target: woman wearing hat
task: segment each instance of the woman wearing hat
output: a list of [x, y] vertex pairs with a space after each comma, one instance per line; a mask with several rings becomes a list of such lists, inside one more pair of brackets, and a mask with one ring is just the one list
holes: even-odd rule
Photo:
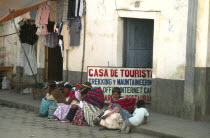
[[94, 118], [104, 112], [103, 108], [104, 106], [104, 95], [102, 89], [100, 88], [91, 89], [92, 87], [90, 82], [85, 82], [81, 88], [80, 87], [80, 92], [82, 96], [82, 102], [80, 102], [80, 105], [71, 108], [79, 108], [76, 113], [74, 118], [72, 122], [72, 124], [77, 125], [85, 125], [94, 126], [93, 122], [93, 118]]
[[[98, 130], [102, 130], [108, 128], [115, 129], [119, 129], [121, 127], [121, 123], [122, 123], [125, 118], [126, 120], [127, 114], [133, 113], [132, 112], [134, 111], [134, 107], [136, 102], [136, 99], [132, 98], [125, 98], [121, 97], [121, 93], [120, 88], [116, 87], [112, 90], [112, 97], [113, 97], [110, 104], [108, 108], [108, 110], [106, 110], [104, 114], [101, 118], [100, 124], [102, 127]], [[98, 119], [99, 121], [99, 118]]]
[[70, 110], [72, 105], [77, 104], [81, 101], [81, 95], [77, 94], [77, 96], [74, 94], [78, 93], [75, 91], [71, 91], [72, 88], [71, 85], [68, 84], [64, 86], [64, 91], [65, 97], [62, 99], [61, 100], [58, 106], [53, 115], [57, 117], [57, 118], [63, 122], [69, 122], [68, 119], [65, 118], [67, 117], [69, 110]]
[[51, 95], [53, 94], [51, 94], [54, 89], [56, 88], [56, 83], [55, 85], [54, 81], [49, 81], [48, 84], [47, 89], [47, 93], [45, 97], [46, 98], [42, 98], [42, 101], [40, 105], [39, 115], [38, 116], [42, 117], [46, 117], [48, 114], [49, 107], [51, 104], [56, 102], [56, 99]]

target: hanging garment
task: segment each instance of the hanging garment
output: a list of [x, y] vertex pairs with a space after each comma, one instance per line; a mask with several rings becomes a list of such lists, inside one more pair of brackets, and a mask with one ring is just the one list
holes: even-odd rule
[[63, 13], [62, 17], [63, 15], [62, 20], [63, 22], [67, 21], [68, 15], [68, 6], [69, 0], [64, 0], [63, 7]]
[[36, 35], [41, 35], [43, 26], [39, 25], [41, 26], [38, 26], [37, 30]]
[[80, 1], [79, 5], [80, 3], [79, 7], [79, 11], [78, 16], [80, 16], [80, 18], [83, 14], [84, 2], [83, 0], [80, 0]]
[[27, 19], [29, 20], [21, 21], [19, 23], [20, 26], [21, 24], [20, 28], [20, 32], [19, 30], [20, 36], [20, 38], [22, 43], [26, 43], [32, 45], [38, 40], [38, 36], [36, 34], [37, 28], [35, 24], [34, 20], [33, 20]]
[[38, 10], [37, 8], [31, 11], [30, 12], [30, 18], [35, 20], [36, 18], [36, 14]]
[[24, 74], [30, 75], [37, 74], [37, 63], [35, 50], [35, 46], [24, 43], [22, 43], [23, 46], [29, 61], [32, 69], [33, 71], [33, 73], [32, 73], [29, 65], [23, 50], [21, 46], [20, 55], [20, 66], [24, 68]]
[[60, 23], [62, 21], [63, 13], [63, 6], [64, 0], [61, 0], [57, 1], [57, 6], [56, 19], [56, 23]]
[[43, 5], [41, 5], [38, 9], [37, 14], [36, 12], [36, 17], [35, 22], [36, 26], [40, 26], [40, 21], [43, 7]]
[[64, 36], [60, 35], [58, 37], [59, 40], [58, 45], [59, 45], [61, 49], [61, 54], [63, 58], [64, 52], [64, 46], [63, 37]]
[[57, 33], [52, 33], [45, 36], [45, 43], [44, 41], [45, 46], [47, 46], [51, 48], [55, 48], [58, 44], [58, 37]]
[[76, 0], [75, 9], [75, 17], [79, 16], [78, 15], [79, 4], [79, 0]]
[[49, 34], [48, 30], [47, 25], [43, 25], [42, 28], [41, 36], [42, 35], [48, 35]]
[[41, 25], [45, 25], [48, 24], [48, 20], [50, 12], [50, 7], [47, 5], [43, 6], [42, 5], [42, 10], [41, 14], [40, 23]]
[[50, 31], [50, 33], [54, 32], [54, 28], [55, 22], [48, 21], [47, 29], [49, 33]]
[[61, 32], [63, 27], [63, 22], [59, 22], [61, 23], [57, 23], [56, 26], [56, 30], [59, 36], [60, 34], [61, 36]]
[[56, 20], [57, 6], [57, 2], [55, 1], [51, 1], [50, 4], [50, 13], [49, 20], [53, 22], [57, 21]]
[[69, 0], [68, 7], [69, 11], [68, 9], [68, 19], [76, 18], [75, 17], [75, 10], [76, 4], [76, 0]]
[[69, 28], [70, 40], [70, 46], [79, 46], [80, 44], [80, 34], [82, 26], [80, 17], [78, 17], [69, 21], [68, 26], [70, 29]]

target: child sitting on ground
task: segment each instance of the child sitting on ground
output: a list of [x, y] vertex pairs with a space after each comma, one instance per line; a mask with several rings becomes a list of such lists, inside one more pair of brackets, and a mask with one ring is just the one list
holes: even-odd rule
[[149, 115], [149, 114], [146, 108], [145, 107], [145, 102], [143, 100], [139, 100], [136, 104], [137, 107], [134, 112], [132, 117], [131, 117], [124, 121], [122, 126], [120, 130], [122, 134], [123, 133], [129, 133], [130, 131], [130, 127], [133, 126], [137, 126], [141, 124], [147, 124], [147, 118]]

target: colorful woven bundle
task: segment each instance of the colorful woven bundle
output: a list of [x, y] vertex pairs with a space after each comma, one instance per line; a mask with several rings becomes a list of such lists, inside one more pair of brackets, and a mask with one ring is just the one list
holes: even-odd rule
[[104, 101], [105, 101], [103, 92], [101, 88], [95, 88], [95, 89], [90, 91], [85, 95], [84, 100], [85, 102], [93, 105], [96, 106], [101, 109], [104, 107]]
[[132, 98], [127, 98], [123, 99], [120, 99], [116, 101], [115, 102], [112, 98], [111, 103], [115, 103], [120, 105], [121, 107], [125, 109], [129, 112], [132, 113], [133, 112], [136, 101], [136, 99]]

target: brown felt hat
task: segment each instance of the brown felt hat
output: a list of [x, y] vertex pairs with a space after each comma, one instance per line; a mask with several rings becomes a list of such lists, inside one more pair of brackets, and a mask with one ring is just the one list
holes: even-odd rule
[[83, 83], [83, 87], [84, 86], [88, 88], [92, 88], [91, 83], [90, 82], [87, 82]]

